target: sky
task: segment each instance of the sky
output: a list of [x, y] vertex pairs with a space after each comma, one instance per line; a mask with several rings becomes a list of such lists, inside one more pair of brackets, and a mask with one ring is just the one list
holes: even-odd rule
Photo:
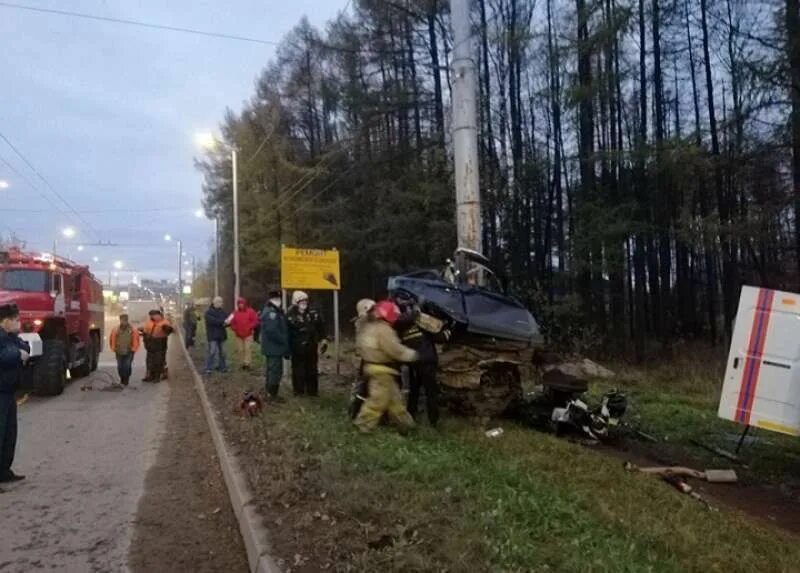
[[[178, 262], [177, 244], [164, 241], [165, 233], [183, 241], [185, 250], [199, 262], [207, 260], [213, 244], [213, 222], [195, 217], [202, 198], [200, 174], [194, 169], [193, 159], [202, 153], [193, 139], [196, 132], [217, 132], [226, 107], [237, 111], [253, 95], [255, 78], [274, 55], [274, 46], [80, 19], [11, 8], [0, 4], [0, 133], [25, 156], [32, 168], [0, 138], [0, 179], [10, 186], [0, 190], [0, 234], [16, 233], [31, 250], [52, 252], [55, 239], [58, 254], [89, 265], [105, 281], [116, 260], [124, 264], [120, 279], [137, 278], [176, 279]], [[278, 41], [306, 15], [314, 26], [322, 27], [348, 4], [343, 0], [106, 0], [18, 0], [16, 4]], [[114, 242], [118, 247], [88, 246], [96, 242]], [[72, 239], [62, 235], [67, 226], [77, 231]]]

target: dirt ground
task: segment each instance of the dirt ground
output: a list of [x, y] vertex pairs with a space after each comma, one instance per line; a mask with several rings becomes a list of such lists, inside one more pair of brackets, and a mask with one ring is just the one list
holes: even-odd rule
[[213, 444], [190, 373], [179, 348], [173, 346], [170, 352], [170, 390], [165, 435], [154, 464], [147, 475], [144, 495], [139, 504], [128, 562], [133, 571], [247, 572], [248, 568], [245, 550], [230, 503]]
[[[691, 484], [700, 495], [713, 505], [724, 505], [738, 510], [769, 525], [795, 533], [800, 533], [800, 491], [787, 485], [780, 486], [761, 483], [750, 483], [741, 477], [743, 473], [741, 466], [730, 462], [722, 461], [714, 467], [737, 470], [741, 482], [734, 484], [709, 483], [690, 479]], [[622, 462], [629, 461], [641, 467], [650, 466], [683, 466], [701, 469], [713, 469], [702, 459], [678, 448], [666, 447], [662, 444], [654, 444], [628, 439], [620, 439], [614, 442], [596, 447], [599, 452], [618, 458]]]

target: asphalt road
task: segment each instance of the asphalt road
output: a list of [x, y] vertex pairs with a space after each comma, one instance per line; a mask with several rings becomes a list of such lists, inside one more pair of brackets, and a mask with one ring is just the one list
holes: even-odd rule
[[[152, 465], [164, 432], [169, 386], [165, 383], [153, 385], [139, 382], [143, 375], [145, 355], [143, 350], [136, 356], [131, 386], [121, 391], [108, 390], [112, 381], [116, 380], [114, 356], [107, 350], [100, 356], [100, 369], [90, 377], [70, 382], [62, 396], [32, 399], [19, 407], [20, 430], [14, 470], [27, 476], [27, 480], [4, 487], [0, 497], [0, 572], [49, 570], [82, 572], [97, 571], [125, 571], [138, 503], [144, 491], [145, 476]], [[80, 388], [91, 383], [91, 391]]]

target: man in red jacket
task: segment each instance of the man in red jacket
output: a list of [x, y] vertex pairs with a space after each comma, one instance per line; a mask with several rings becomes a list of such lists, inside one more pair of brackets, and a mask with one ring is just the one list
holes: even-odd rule
[[249, 306], [244, 298], [238, 298], [236, 310], [229, 316], [228, 321], [229, 325], [236, 336], [236, 343], [238, 355], [243, 369], [249, 370], [251, 365], [252, 347], [254, 333], [259, 325], [259, 317], [255, 310]]

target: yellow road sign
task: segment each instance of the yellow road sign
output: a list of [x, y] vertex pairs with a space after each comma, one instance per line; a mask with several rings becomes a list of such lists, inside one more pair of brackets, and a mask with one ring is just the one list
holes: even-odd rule
[[285, 289], [330, 290], [341, 290], [339, 252], [335, 250], [322, 250], [282, 247], [281, 254], [281, 287]]

